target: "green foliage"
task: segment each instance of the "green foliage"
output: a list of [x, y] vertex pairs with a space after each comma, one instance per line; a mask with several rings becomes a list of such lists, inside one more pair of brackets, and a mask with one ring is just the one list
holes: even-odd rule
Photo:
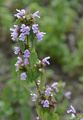
[[43, 108], [37, 107], [37, 112], [39, 116], [42, 120], [59, 120], [59, 117], [57, 113], [53, 111], [49, 111], [46, 109], [44, 110]]
[[36, 81], [39, 75], [39, 72], [35, 65], [39, 62], [37, 55], [34, 48], [31, 50], [30, 59], [29, 57], [30, 65], [28, 68], [28, 82], [31, 81], [29, 82]]
[[[50, 55], [56, 63], [59, 63], [64, 71], [65, 72], [66, 72], [70, 75], [72, 75], [79, 74], [79, 70], [81, 73], [83, 61], [82, 48], [83, 39], [82, 41], [83, 36], [82, 33], [83, 23], [82, 25], [83, 20], [79, 18], [78, 18], [78, 12], [77, 6], [81, 5], [79, 4], [81, 3], [77, 0], [75, 1], [61, 0], [52, 0], [49, 5], [49, 2], [47, 7], [44, 6], [38, 6], [38, 3], [34, 2], [35, 3], [31, 3], [30, 7], [35, 10], [38, 8], [41, 12], [42, 18], [43, 16], [41, 23], [41, 31], [43, 28], [45, 32], [46, 31], [47, 34], [45, 38], [41, 44], [39, 43], [37, 47], [40, 49], [39, 54], [41, 56], [46, 55]], [[78, 24], [75, 22], [77, 18], [78, 19], [79, 19], [79, 23]], [[45, 44], [45, 48], [44, 46]], [[73, 46], [73, 50], [72, 48]], [[42, 8], [43, 7], [43, 10]]]
[[5, 31], [8, 32], [12, 23], [13, 19], [13, 17], [11, 15], [9, 10], [4, 6], [0, 6], [0, 13], [1, 11], [0, 16], [0, 25], [3, 27], [4, 31], [5, 33]]
[[[28, 86], [24, 86], [27, 84], [19, 80], [19, 78], [17, 76], [14, 66], [11, 67], [12, 73], [12, 79], [8, 80], [8, 82], [7, 82], [5, 87], [2, 90], [2, 94], [0, 98], [0, 120], [6, 119], [7, 120], [27, 120], [27, 117], [30, 120], [32, 120], [31, 109], [30, 104], [29, 106], [30, 102], [27, 101], [30, 101], [30, 94], [28, 89], [27, 91]], [[12, 62], [13, 63], [16, 61]]]

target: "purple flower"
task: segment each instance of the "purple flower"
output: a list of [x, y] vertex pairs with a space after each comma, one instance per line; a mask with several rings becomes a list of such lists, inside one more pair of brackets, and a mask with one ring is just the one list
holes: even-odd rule
[[18, 36], [18, 32], [19, 28], [18, 25], [14, 25], [14, 28], [10, 28], [12, 40], [15, 41], [16, 40]]
[[24, 58], [24, 64], [25, 66], [29, 64], [29, 62], [27, 58]]
[[37, 116], [35, 120], [39, 120], [41, 119]]
[[40, 14], [39, 11], [36, 11], [36, 12], [32, 14], [33, 19], [34, 18], [36, 17], [40, 18]]
[[24, 41], [26, 37], [24, 33], [21, 33], [19, 37], [20, 42], [21, 41]]
[[46, 96], [50, 96], [51, 94], [52, 89], [49, 87], [45, 90], [45, 94]]
[[38, 41], [41, 41], [46, 33], [42, 32], [39, 32], [36, 34]]
[[75, 108], [71, 105], [69, 109], [67, 111], [68, 114], [71, 114], [71, 117], [74, 118], [76, 117], [76, 112]]
[[18, 71], [21, 65], [22, 67], [23, 65], [23, 61], [21, 57], [17, 57], [17, 61], [15, 65], [16, 67], [16, 71]]
[[66, 91], [68, 92], [65, 92], [64, 96], [68, 99], [72, 98], [71, 97], [71, 93], [72, 95], [71, 91]]
[[49, 106], [49, 101], [47, 100], [42, 100], [41, 104], [42, 104], [44, 108], [48, 108]]
[[20, 78], [22, 80], [26, 80], [27, 76], [26, 72], [22, 72], [24, 73], [21, 73]]
[[20, 47], [16, 46], [15, 48], [14, 46], [14, 53], [17, 55], [20, 51]]
[[24, 52], [24, 58], [28, 58], [30, 55], [30, 53], [28, 49], [27, 48]]
[[35, 94], [31, 93], [32, 99], [32, 100], [34, 103], [37, 99], [37, 94], [33, 93]]
[[29, 35], [30, 31], [30, 30], [29, 26], [27, 26], [24, 24], [22, 24], [21, 27], [20, 33], [21, 32], [25, 35]]
[[38, 24], [33, 24], [32, 27], [33, 33], [37, 33], [38, 31]]
[[54, 82], [51, 86], [51, 88], [56, 90], [57, 93], [59, 91], [57, 87], [58, 83], [56, 82]]
[[42, 61], [44, 64], [48, 64], [49, 66], [50, 62], [48, 60], [50, 59], [49, 55], [48, 57], [45, 57]]
[[21, 25], [21, 31], [20, 29], [21, 35], [20, 33], [19, 39], [20, 41], [24, 41], [26, 37], [27, 34], [28, 36], [30, 32], [30, 28], [24, 24]]
[[75, 108], [71, 105], [69, 109], [68, 111], [67, 109], [67, 113], [71, 113], [76, 114], [76, 112]]
[[21, 18], [25, 18], [25, 10], [24, 9], [20, 10], [16, 9], [16, 10], [18, 13], [13, 16], [16, 16], [19, 20]]

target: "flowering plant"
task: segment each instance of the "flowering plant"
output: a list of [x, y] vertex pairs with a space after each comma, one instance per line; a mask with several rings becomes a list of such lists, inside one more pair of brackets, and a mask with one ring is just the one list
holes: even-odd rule
[[[34, 94], [32, 90], [31, 93], [32, 100], [36, 105], [36, 109], [38, 117], [35, 119], [45, 120], [49, 118], [49, 113], [53, 114], [53, 111], [55, 111], [56, 105], [56, 101], [54, 95], [55, 91], [57, 94], [58, 89], [57, 87], [58, 83], [56, 82], [50, 85], [51, 86], [45, 85], [44, 71], [45, 72], [44, 68], [45, 66], [50, 64], [49, 60], [50, 58], [49, 56], [44, 58], [41, 61], [38, 57], [36, 50], [36, 43], [42, 41], [43, 38], [46, 33], [44, 32], [40, 32], [39, 30], [39, 26], [36, 22], [36, 18], [40, 18], [40, 16], [39, 11], [36, 12], [32, 14], [28, 13], [24, 9], [20, 10], [16, 9], [17, 13], [14, 16], [17, 18], [16, 23], [13, 28], [10, 29], [11, 33], [12, 40], [16, 43], [16, 46], [14, 48], [14, 52], [17, 56], [17, 61], [15, 65], [16, 67], [16, 71], [19, 72], [20, 76], [20, 80], [26, 80], [28, 83], [29, 85], [29, 82], [34, 82], [36, 87], [35, 92]], [[56, 114], [55, 115], [51, 115], [54, 117], [53, 119], [55, 118]]]
[[[36, 22], [36, 18], [40, 18], [39, 10], [34, 13], [33, 14], [28, 11], [27, 13], [24, 9], [20, 10], [16, 9], [17, 13], [14, 15], [16, 18], [16, 22], [14, 26], [10, 29], [11, 33], [12, 40], [16, 43], [16, 47], [15, 45], [14, 50], [15, 55], [17, 55], [17, 61], [15, 65], [16, 69], [16, 70], [19, 74], [20, 81], [21, 80], [26, 81], [26, 83], [24, 86], [27, 90], [27, 88], [26, 84], [34, 83], [35, 87], [35, 89], [30, 88], [30, 94], [35, 105], [36, 109], [36, 113], [37, 115], [36, 120], [59, 120], [58, 114], [56, 112], [57, 105], [56, 94], [57, 94], [59, 90], [58, 89], [58, 84], [59, 83], [55, 82], [49, 85], [46, 84], [46, 79], [44, 75], [45, 71], [45, 66], [50, 64], [49, 60], [50, 58], [49, 56], [44, 58], [41, 61], [38, 57], [36, 49], [36, 44], [37, 42], [41, 42], [43, 38], [46, 33], [44, 32], [40, 32], [39, 27], [39, 26]], [[76, 112], [72, 106], [71, 107], [72, 110], [69, 110], [68, 113], [72, 113], [72, 116], [75, 117], [76, 113]], [[35, 92], [32, 91], [34, 90]]]

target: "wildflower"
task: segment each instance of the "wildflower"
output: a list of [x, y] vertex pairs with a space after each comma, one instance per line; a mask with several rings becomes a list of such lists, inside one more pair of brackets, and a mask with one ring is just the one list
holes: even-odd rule
[[20, 10], [16, 9], [16, 10], [18, 13], [13, 16], [16, 16], [18, 19], [25, 18], [25, 10], [24, 9]]
[[72, 98], [71, 97], [71, 93], [72, 95], [71, 91], [66, 91], [68, 92], [65, 92], [64, 96], [68, 99]]
[[45, 94], [46, 96], [50, 96], [51, 94], [52, 89], [49, 87], [45, 90]]
[[21, 64], [23, 60], [22, 59], [21, 57], [17, 57], [18, 61], [17, 60], [18, 64]]
[[24, 33], [21, 33], [19, 37], [20, 42], [21, 41], [24, 41], [26, 37]]
[[24, 64], [25, 66], [29, 64], [29, 62], [27, 58], [24, 58]]
[[27, 76], [26, 72], [22, 72], [24, 73], [21, 73], [20, 78], [22, 80], [26, 80]]
[[42, 104], [44, 108], [48, 108], [49, 106], [49, 101], [48, 100], [44, 100], [40, 103]]
[[50, 59], [49, 55], [48, 57], [45, 57], [42, 61], [43, 64], [48, 64], [49, 66], [50, 62], [48, 60]]
[[15, 48], [14, 46], [14, 53], [17, 55], [20, 51], [20, 47], [16, 46]]
[[40, 17], [39, 11], [36, 11], [36, 12], [32, 14], [32, 18], [38, 17], [39, 19]]
[[69, 110], [67, 110], [67, 113], [72, 113], [76, 114], [76, 112], [75, 108], [71, 105]]
[[32, 99], [32, 100], [34, 103], [37, 99], [37, 94], [33, 93], [35, 94], [31, 93]]
[[28, 58], [30, 55], [30, 53], [28, 49], [27, 48], [24, 52], [24, 58]]
[[38, 31], [38, 24], [33, 24], [32, 27], [33, 33], [37, 33]]
[[20, 32], [24, 33], [24, 35], [29, 35], [30, 31], [30, 29], [28, 25], [27, 27], [24, 23], [23, 25], [22, 23]]
[[19, 39], [20, 41], [24, 41], [26, 37], [26, 35], [29, 35], [30, 34], [30, 30], [29, 26], [27, 26], [24, 24], [21, 25], [21, 31], [20, 29], [21, 35], [20, 33]]
[[75, 118], [76, 114], [76, 112], [75, 108], [71, 105], [69, 109], [70, 110], [67, 110], [68, 115], [70, 113], [71, 113], [71, 117], [74, 118]]
[[40, 80], [37, 80], [37, 85], [40, 85]]
[[14, 25], [14, 28], [10, 28], [12, 40], [15, 41], [16, 40], [18, 36], [18, 32], [19, 28], [18, 25]]
[[21, 57], [17, 57], [18, 60], [17, 61], [15, 65], [16, 67], [16, 71], [18, 71], [21, 65], [22, 67], [23, 65], [23, 61]]
[[36, 34], [38, 41], [41, 41], [46, 33], [44, 32], [39, 32]]
[[57, 87], [58, 83], [56, 82], [54, 82], [51, 86], [51, 88], [56, 90], [57, 93], [59, 91]]
[[36, 120], [40, 120], [39, 115], [38, 117], [37, 115]]

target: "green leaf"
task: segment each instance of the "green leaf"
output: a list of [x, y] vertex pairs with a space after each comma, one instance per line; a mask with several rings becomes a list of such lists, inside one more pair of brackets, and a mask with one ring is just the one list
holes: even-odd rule
[[59, 118], [58, 114], [53, 111], [52, 111], [47, 108], [43, 108], [39, 106], [38, 105], [36, 111], [37, 109], [37, 113], [40, 118], [40, 119], [45, 120], [59, 120]]
[[39, 72], [37, 67], [36, 66], [36, 65], [38, 62], [39, 61], [36, 53], [35, 49], [33, 49], [32, 48], [31, 53], [29, 60], [30, 64], [28, 68], [28, 80], [31, 81], [35, 81], [39, 75]]

